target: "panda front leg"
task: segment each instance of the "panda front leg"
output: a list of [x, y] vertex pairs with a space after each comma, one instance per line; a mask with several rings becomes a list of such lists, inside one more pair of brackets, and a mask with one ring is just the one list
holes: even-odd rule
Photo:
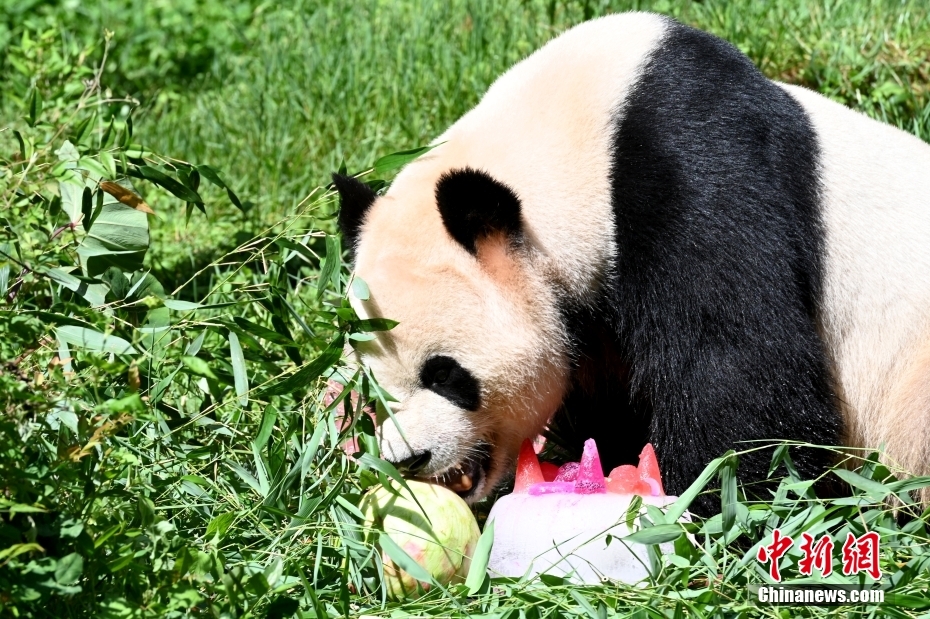
[[[669, 493], [683, 493], [710, 461], [730, 449], [751, 451], [741, 455], [737, 476], [748, 494], [768, 499], [770, 485], [766, 484], [773, 450], [758, 448], [781, 439], [821, 445], [836, 445], [840, 435], [840, 417], [829, 385], [822, 345], [811, 321], [800, 308], [791, 313], [783, 305], [769, 313], [756, 306], [751, 314], [732, 314], [733, 307], [704, 305], [702, 312], [657, 311], [653, 318], [665, 321], [663, 326], [641, 340], [631, 377], [633, 400], [650, 409], [639, 413], [650, 417], [649, 438], [655, 447]], [[796, 448], [788, 450], [802, 479], [815, 479], [832, 462], [829, 450]], [[719, 509], [719, 499], [705, 495], [695, 503], [696, 513], [709, 514]], [[673, 325], [675, 316], [683, 320]]]

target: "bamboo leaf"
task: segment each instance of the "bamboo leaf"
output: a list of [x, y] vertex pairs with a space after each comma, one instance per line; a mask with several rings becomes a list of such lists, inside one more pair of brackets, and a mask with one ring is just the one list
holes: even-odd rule
[[468, 595], [476, 595], [487, 578], [487, 568], [493, 543], [494, 531], [494, 521], [490, 520], [486, 525], [476, 546], [471, 562], [465, 584], [468, 589]]
[[38, 89], [39, 88], [34, 86], [30, 100], [28, 112], [28, 120], [31, 127], [35, 126], [42, 108], [42, 105]]
[[92, 211], [93, 207], [92, 202], [92, 193], [89, 187], [85, 186], [82, 192], [81, 210], [82, 214], [81, 224], [86, 232], [90, 232], [92, 224]]
[[200, 304], [183, 300], [171, 299], [165, 299], [163, 302], [165, 306], [174, 311], [191, 311], [199, 309], [202, 307]]
[[185, 355], [181, 357], [181, 361], [193, 374], [215, 380], [219, 380], [206, 361], [194, 356]]
[[354, 296], [358, 299], [364, 301], [369, 300], [370, 296], [370, 291], [366, 282], [356, 274], [353, 278], [351, 289]]
[[0, 561], [5, 562], [23, 554], [31, 552], [44, 552], [45, 550], [42, 546], [36, 543], [21, 543], [17, 544], [14, 544], [0, 551]]
[[383, 318], [373, 318], [371, 319], [358, 320], [358, 331], [367, 332], [388, 331], [396, 327], [400, 322]]
[[390, 462], [376, 457], [369, 453], [365, 453], [358, 457], [359, 464], [366, 467], [382, 473], [389, 477], [399, 484], [413, 496], [412, 492], [407, 484], [406, 480], [402, 477], [396, 468]]
[[253, 447], [258, 451], [264, 448], [268, 441], [272, 433], [274, 425], [277, 419], [278, 411], [272, 404], [265, 408], [258, 433], [253, 441]]
[[569, 589], [568, 591], [570, 596], [585, 610], [588, 616], [592, 619], [597, 619], [598, 617], [597, 612], [586, 598], [578, 591], [574, 589]]
[[244, 318], [236, 316], [233, 320], [237, 326], [253, 335], [271, 342], [287, 346], [294, 346], [295, 342], [290, 338], [280, 334], [276, 331], [267, 328], [252, 322]]
[[317, 282], [317, 298], [321, 298], [325, 291], [327, 284], [331, 282], [334, 274], [338, 274], [338, 271], [341, 260], [340, 256], [338, 256], [337, 247], [333, 236], [326, 236], [326, 255]]
[[224, 537], [227, 531], [235, 519], [236, 514], [231, 512], [226, 512], [214, 517], [208, 524], [205, 535], [205, 540], [212, 540], [215, 534], [220, 540]]
[[833, 470], [833, 473], [852, 486], [864, 491], [870, 498], [876, 501], [880, 501], [893, 491], [890, 487], [870, 479], [868, 479], [852, 471], [845, 469], [838, 468]]
[[244, 209], [238, 197], [226, 183], [222, 179], [217, 171], [213, 168], [207, 165], [199, 165], [194, 168], [205, 178], [213, 184], [218, 187], [225, 189], [230, 200], [237, 208], [244, 212]]
[[330, 367], [340, 360], [343, 352], [344, 337], [340, 335], [315, 359], [290, 376], [267, 387], [261, 393], [261, 397], [265, 398], [274, 395], [280, 395], [293, 392], [299, 389], [305, 389], [317, 378]]
[[639, 530], [623, 538], [624, 540], [642, 544], [659, 544], [674, 541], [683, 533], [684, 529], [678, 524], [663, 524]]
[[257, 493], [263, 497], [265, 497], [267, 493], [267, 488], [264, 488], [252, 474], [238, 463], [234, 461], [230, 461], [225, 464], [238, 475], [243, 482], [244, 482]]
[[438, 146], [439, 144], [425, 146], [397, 152], [387, 155], [378, 159], [373, 166], [373, 172], [377, 175], [381, 175], [385, 173], [399, 168], [414, 160], [423, 154]]
[[895, 482], [888, 484], [888, 488], [892, 490], [895, 493], [908, 492], [930, 486], [930, 476], [923, 476], [919, 477], [915, 477]]
[[[899, 607], [915, 609], [924, 609], [930, 607], [930, 597], [899, 593], [889, 592], [886, 596], [885, 603], [893, 607]], [[905, 616], [902, 612], [901, 616]]]
[[414, 560], [398, 545], [394, 542], [386, 532], [380, 532], [379, 541], [383, 551], [389, 556], [396, 566], [417, 580], [435, 586], [442, 588], [433, 578], [427, 570], [421, 566]]
[[730, 456], [736, 452], [730, 450], [722, 456], [713, 460], [706, 466], [704, 470], [682, 495], [666, 510], [666, 519], [669, 521], [678, 520], [684, 513], [693, 501], [704, 488]]
[[240, 345], [238, 337], [235, 332], [230, 331], [228, 338], [230, 350], [231, 362], [233, 370], [234, 386], [240, 405], [245, 408], [248, 404], [248, 376], [243, 351]]
[[180, 182], [157, 169], [150, 166], [140, 166], [133, 175], [143, 178], [165, 189], [177, 197], [185, 201], [195, 203], [203, 203], [202, 198], [195, 192]]
[[737, 464], [737, 457], [734, 453], [725, 462], [721, 467], [719, 472], [721, 487], [722, 519], [723, 532], [728, 533], [734, 525], [736, 520], [738, 499], [736, 474]]
[[87, 130], [91, 125], [92, 122], [96, 121], [96, 113], [93, 113], [87, 116], [74, 127], [71, 137], [75, 142], [80, 142]]
[[88, 328], [71, 325], [59, 326], [56, 331], [58, 338], [69, 344], [97, 352], [121, 354], [135, 354], [139, 352], [127, 341], [119, 336], [105, 334]]

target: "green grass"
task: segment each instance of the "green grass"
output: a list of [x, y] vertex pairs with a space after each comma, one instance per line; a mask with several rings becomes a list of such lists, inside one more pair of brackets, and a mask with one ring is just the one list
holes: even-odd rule
[[[264, 11], [256, 16], [246, 31], [251, 43], [247, 52], [229, 59], [218, 85], [165, 108], [153, 118], [160, 128], [153, 147], [206, 160], [231, 160], [236, 178], [250, 178], [252, 192], [277, 216], [345, 161], [352, 171], [371, 164], [373, 156], [426, 143], [476, 103], [495, 77], [561, 31], [584, 18], [583, 2], [557, 3], [552, 20], [547, 2], [428, 2], [391, 3], [363, 1], [356, 3], [308, 3], [290, 10]], [[930, 78], [930, 10], [920, 3], [871, 2], [865, 3], [835, 2], [831, 8], [809, 3], [733, 2], [678, 3], [672, 14], [733, 41], [769, 75], [806, 85], [913, 131], [930, 140], [927, 112]], [[663, 10], [672, 3], [591, 3], [590, 16], [628, 8]]]
[[[354, 508], [362, 491], [389, 472], [350, 462], [338, 447], [353, 432], [376, 454], [364, 416], [343, 430], [320, 401], [324, 375], [338, 360], [324, 351], [360, 330], [387, 326], [360, 324], [342, 300], [349, 281], [332, 223], [333, 197], [319, 187], [344, 163], [351, 172], [367, 169], [382, 155], [424, 144], [475, 103], [497, 75], [570, 25], [607, 12], [630, 8], [668, 13], [733, 41], [771, 77], [805, 85], [930, 141], [930, 6], [919, 1], [806, 2], [387, 1], [263, 3], [179, 0], [86, 2], [18, 0], [0, 8], [0, 266], [0, 616], [75, 617], [248, 617], [473, 614], [498, 617], [621, 616], [784, 616], [789, 610], [757, 608], [748, 601], [745, 585], [763, 577], [745, 553], [774, 526], [830, 530], [835, 536], [869, 527], [883, 530], [885, 585], [907, 597], [894, 607], [844, 609], [856, 615], [916, 617], [926, 612], [929, 565], [926, 516], [899, 523], [878, 499], [892, 490], [907, 500], [889, 470], [865, 461], [852, 498], [818, 499], [790, 472], [772, 501], [756, 505], [727, 489], [728, 515], [691, 527], [704, 546], [694, 550], [678, 536], [676, 559], [658, 561], [648, 587], [574, 587], [555, 580], [485, 582], [478, 595], [432, 593], [421, 601], [382, 606], [371, 549], [359, 538]], [[125, 256], [104, 252], [112, 270], [93, 269], [77, 250], [86, 244], [84, 228], [62, 229], [71, 210], [97, 209], [98, 181], [126, 178], [157, 214], [134, 227], [144, 269]], [[79, 192], [70, 197], [61, 192], [65, 138], [83, 155]], [[237, 197], [241, 210], [223, 189], [188, 164], [212, 166]], [[729, 459], [721, 465], [723, 487], [732, 490]], [[791, 609], [791, 615], [821, 616], [827, 609]], [[139, 352], [109, 354], [127, 341]], [[104, 64], [104, 29], [113, 32]], [[85, 88], [99, 74], [101, 88]]]
[[114, 50], [103, 79], [116, 95], [131, 94], [142, 100], [140, 138], [152, 149], [194, 161], [221, 163], [238, 184], [235, 188], [258, 207], [250, 217], [230, 219], [226, 211], [216, 213], [204, 240], [173, 217], [154, 229], [157, 241], [172, 248], [153, 257], [155, 267], [174, 277], [207, 259], [198, 249], [215, 245], [241, 229], [279, 220], [344, 161], [350, 170], [362, 170], [381, 154], [425, 144], [475, 103], [498, 74], [560, 32], [585, 18], [625, 9], [662, 11], [733, 41], [771, 77], [806, 85], [930, 140], [930, 10], [924, 2], [876, 0], [857, 2], [670, 2], [440, 1], [390, 2], [367, 0], [352, 3], [299, 1], [280, 7], [261, 2], [203, 3], [176, 0], [172, 2], [98, 2], [77, 10], [83, 20], [62, 19], [63, 7], [52, 3], [43, 12], [49, 17], [24, 20], [70, 31], [68, 40], [89, 40], [99, 43], [86, 62], [100, 55], [99, 35], [103, 27], [114, 31]]

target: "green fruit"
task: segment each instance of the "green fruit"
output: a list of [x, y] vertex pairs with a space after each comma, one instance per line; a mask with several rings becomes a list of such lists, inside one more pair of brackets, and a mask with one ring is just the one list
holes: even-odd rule
[[[480, 535], [480, 530], [467, 504], [456, 494], [445, 487], [408, 479], [407, 484], [421, 505], [422, 510], [405, 489], [397, 486], [398, 496], [379, 486], [366, 494], [359, 506], [364, 513], [366, 528], [387, 533], [391, 539], [443, 586], [463, 581], [467, 575], [473, 553]], [[429, 583], [420, 582], [398, 567], [382, 549], [381, 555], [384, 568], [384, 584], [389, 598], [397, 600], [417, 596], [430, 589]]]

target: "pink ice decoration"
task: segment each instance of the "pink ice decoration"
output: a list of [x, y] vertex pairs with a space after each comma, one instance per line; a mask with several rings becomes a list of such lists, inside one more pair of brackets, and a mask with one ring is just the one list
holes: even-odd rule
[[558, 472], [554, 481], [563, 482], [574, 482], [576, 478], [580, 465], [580, 463], [574, 462], [571, 462], [564, 464], [560, 467]]
[[574, 492], [580, 494], [594, 494], [607, 492], [604, 475], [601, 464], [595, 441], [589, 438], [585, 443], [575, 483]]
[[572, 493], [575, 488], [575, 482], [554, 481], [552, 482], [541, 482], [531, 485], [528, 490], [528, 494], [535, 496], [550, 494]]
[[535, 496], [560, 493], [591, 494], [606, 493], [607, 489], [596, 444], [592, 438], [585, 442], [582, 457], [579, 463], [567, 463], [561, 467], [555, 481], [536, 483], [528, 487], [528, 493]]

